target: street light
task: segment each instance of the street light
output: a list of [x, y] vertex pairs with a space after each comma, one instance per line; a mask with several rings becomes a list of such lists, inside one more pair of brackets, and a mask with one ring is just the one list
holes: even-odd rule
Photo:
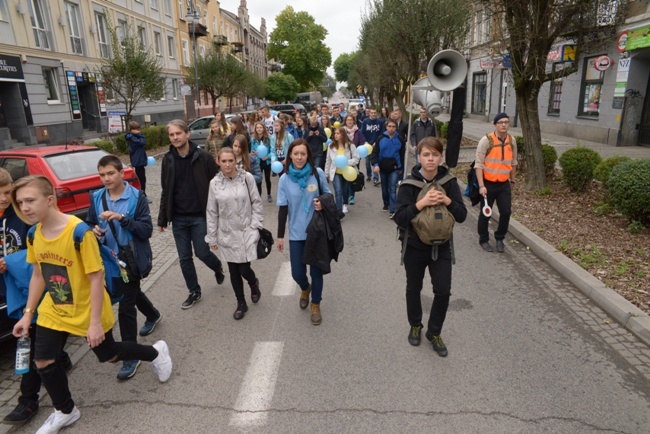
[[194, 70], [195, 88], [194, 96], [195, 108], [195, 117], [199, 118], [199, 91], [198, 72], [197, 68], [196, 37], [196, 26], [200, 21], [201, 17], [194, 5], [193, 1], [188, 3], [188, 8], [187, 12], [186, 19], [192, 23], [192, 33], [193, 55]]

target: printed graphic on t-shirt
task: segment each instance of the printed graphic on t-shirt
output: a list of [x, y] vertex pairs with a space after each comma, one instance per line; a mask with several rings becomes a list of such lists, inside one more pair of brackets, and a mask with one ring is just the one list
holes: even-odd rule
[[41, 263], [41, 269], [44, 280], [46, 284], [46, 289], [49, 293], [54, 304], [74, 304], [73, 296], [67, 269], [68, 268], [64, 266], [45, 263]]

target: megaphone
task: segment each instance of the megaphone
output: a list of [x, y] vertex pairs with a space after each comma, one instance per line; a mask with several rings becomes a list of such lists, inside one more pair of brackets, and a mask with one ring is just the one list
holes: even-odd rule
[[461, 53], [450, 49], [439, 51], [434, 55], [429, 62], [427, 69], [427, 77], [431, 85], [436, 89], [440, 91], [452, 91], [462, 84], [466, 77], [468, 68], [466, 60]]
[[413, 86], [413, 101], [417, 104], [425, 108], [425, 109], [430, 116], [435, 117], [441, 113], [441, 92], [436, 90], [427, 90], [430, 86], [430, 82], [428, 78], [424, 77], [415, 82]]

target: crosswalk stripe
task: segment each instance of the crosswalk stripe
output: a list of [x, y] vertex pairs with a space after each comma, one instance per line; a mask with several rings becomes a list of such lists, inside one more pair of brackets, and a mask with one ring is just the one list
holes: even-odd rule
[[280, 297], [287, 296], [291, 296], [295, 294], [296, 290], [296, 284], [292, 277], [291, 272], [291, 267], [290, 262], [286, 262], [281, 265], [278, 273], [272, 295]]

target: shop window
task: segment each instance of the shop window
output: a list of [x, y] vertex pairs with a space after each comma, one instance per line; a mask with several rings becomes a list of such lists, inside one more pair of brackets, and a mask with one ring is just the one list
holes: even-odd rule
[[586, 58], [583, 70], [583, 77], [581, 87], [581, 94], [578, 115], [588, 117], [598, 118], [599, 114], [599, 109], [601, 101], [601, 92], [603, 84], [604, 72], [596, 69], [594, 65], [594, 61], [598, 56]]
[[44, 84], [46, 92], [48, 103], [53, 103], [60, 102], [59, 89], [57, 75], [57, 70], [54, 68], [42, 68], [42, 72]]
[[474, 73], [473, 80], [472, 110], [472, 114], [485, 114], [486, 104], [487, 75], [486, 72]]

